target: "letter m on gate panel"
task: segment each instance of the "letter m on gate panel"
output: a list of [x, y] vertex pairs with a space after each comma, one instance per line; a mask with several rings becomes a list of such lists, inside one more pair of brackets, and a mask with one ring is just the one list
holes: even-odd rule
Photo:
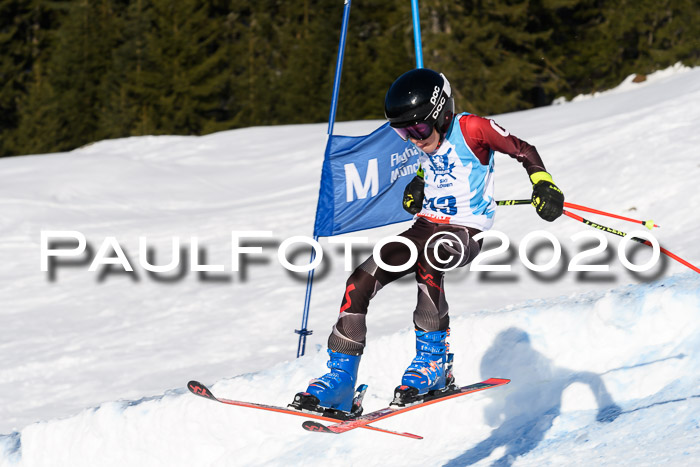
[[355, 193], [358, 200], [367, 198], [368, 194], [372, 197], [377, 195], [379, 187], [378, 160], [375, 158], [368, 160], [366, 175], [363, 181], [354, 163], [344, 164], [346, 183], [346, 200], [348, 203], [355, 200]]

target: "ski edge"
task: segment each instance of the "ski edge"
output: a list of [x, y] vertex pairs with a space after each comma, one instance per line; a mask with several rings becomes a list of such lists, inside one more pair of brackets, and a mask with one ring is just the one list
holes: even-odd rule
[[[193, 380], [188, 382], [187, 387], [190, 392], [199, 397], [210, 400], [229, 405], [258, 409], [298, 416], [307, 417], [334, 423], [339, 421], [336, 419], [313, 413], [294, 410], [276, 406], [227, 399], [221, 398], [217, 398], [207, 386], [197, 381]], [[364, 428], [375, 431], [396, 435], [413, 439], [423, 439], [423, 437], [411, 433], [395, 431], [372, 426], [364, 426]], [[317, 424], [326, 427], [322, 423], [308, 421], [312, 424]], [[312, 428], [306, 431], [314, 431]]]

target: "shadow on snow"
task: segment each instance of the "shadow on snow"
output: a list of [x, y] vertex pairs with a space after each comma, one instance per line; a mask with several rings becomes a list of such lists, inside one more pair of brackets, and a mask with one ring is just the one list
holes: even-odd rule
[[500, 447], [505, 447], [505, 453], [492, 464], [498, 466], [510, 466], [517, 458], [533, 450], [543, 439], [556, 417], [560, 415], [562, 395], [565, 389], [573, 383], [583, 383], [588, 385], [595, 396], [599, 409], [596, 419], [600, 422], [611, 422], [619, 416], [621, 410], [612, 399], [599, 375], [591, 372], [578, 372], [553, 366], [552, 362], [533, 348], [527, 333], [519, 328], [510, 328], [500, 333], [483, 357], [480, 370], [483, 378], [496, 375], [512, 379], [504, 398], [496, 398], [485, 410], [485, 419], [488, 424], [496, 427], [488, 438], [445, 464], [449, 467], [471, 465], [492, 455], [493, 451]]

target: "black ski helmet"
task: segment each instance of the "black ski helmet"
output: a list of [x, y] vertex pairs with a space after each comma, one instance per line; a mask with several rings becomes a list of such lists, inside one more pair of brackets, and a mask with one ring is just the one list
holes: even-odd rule
[[437, 129], [442, 141], [451, 124], [454, 113], [454, 100], [449, 82], [443, 74], [424, 68], [418, 68], [405, 73], [395, 80], [387, 92], [385, 100], [385, 115], [392, 127], [403, 128], [423, 122], [429, 123]]

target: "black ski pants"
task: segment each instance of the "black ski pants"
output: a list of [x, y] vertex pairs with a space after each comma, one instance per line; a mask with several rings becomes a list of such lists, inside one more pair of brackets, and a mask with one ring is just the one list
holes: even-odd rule
[[[399, 235], [409, 240], [416, 246], [418, 253], [417, 261], [405, 270], [397, 272], [392, 272], [379, 267], [372, 256], [357, 267], [347, 280], [345, 292], [340, 309], [340, 314], [328, 341], [328, 346], [332, 351], [361, 356], [365, 345], [366, 329], [366, 315], [370, 301], [382, 287], [410, 273], [414, 273], [418, 288], [417, 302], [413, 315], [414, 324], [417, 329], [428, 331], [446, 330], [449, 326], [448, 305], [445, 298], [444, 287], [444, 272], [455, 267], [463, 267], [473, 260], [480, 251], [481, 242], [474, 241], [473, 237], [479, 230], [462, 226], [434, 223], [419, 217], [410, 228]], [[411, 252], [408, 246], [398, 242], [384, 244], [379, 253], [380, 260], [390, 266], [398, 266], [406, 264], [410, 258]]]

